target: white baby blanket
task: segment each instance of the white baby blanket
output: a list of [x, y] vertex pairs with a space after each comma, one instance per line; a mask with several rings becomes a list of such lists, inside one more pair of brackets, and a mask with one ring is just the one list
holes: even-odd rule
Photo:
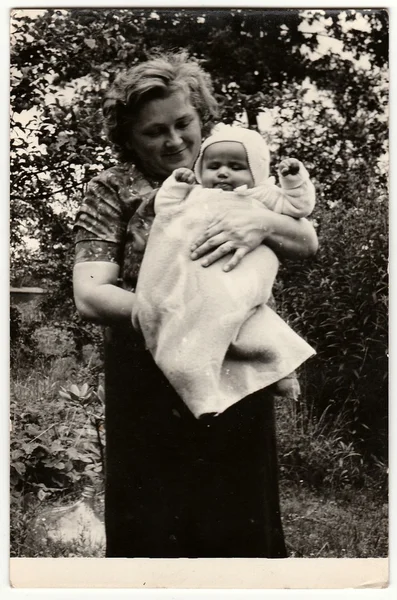
[[[230, 255], [206, 268], [190, 258], [190, 246], [213, 217], [215, 211], [226, 212], [241, 204], [234, 193], [196, 188], [183, 202], [167, 202], [156, 205], [157, 212], [150, 234], [139, 276], [132, 318], [134, 326], [142, 331], [147, 347], [158, 365], [182, 399], [197, 418], [206, 413], [220, 413], [244, 397], [284, 378], [315, 353], [314, 349], [289, 327], [267, 304], [278, 266], [277, 257], [271, 249], [264, 245], [249, 253], [235, 269], [227, 273], [221, 270]], [[218, 193], [215, 201], [207, 192]]]

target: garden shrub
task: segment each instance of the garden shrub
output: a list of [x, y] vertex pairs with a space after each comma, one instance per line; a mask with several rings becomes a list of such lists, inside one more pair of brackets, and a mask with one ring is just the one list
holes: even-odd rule
[[[27, 379], [13, 383], [10, 409], [12, 426], [10, 456], [12, 494], [18, 497], [34, 492], [41, 500], [48, 494], [74, 491], [90, 480], [97, 480], [102, 477], [104, 466], [104, 439], [103, 412], [104, 392], [101, 383], [96, 388], [86, 383], [79, 386], [72, 384], [62, 388], [57, 380], [46, 377], [38, 372]], [[84, 376], [82, 369], [79, 377]]]
[[62, 328], [59, 328], [52, 325], [42, 325], [35, 330], [33, 334], [33, 338], [39, 353], [45, 356], [65, 356], [73, 353], [74, 347], [74, 341], [70, 333]]
[[25, 319], [18, 307], [12, 305], [10, 308], [10, 362], [11, 370], [23, 365], [26, 367], [32, 364], [37, 356], [36, 353], [36, 346], [34, 336], [35, 331], [42, 325], [42, 318], [41, 314], [37, 314], [34, 318]]
[[376, 193], [373, 189], [361, 194], [347, 206], [341, 200], [319, 205], [315, 216], [319, 222], [319, 251], [313, 259], [302, 263], [291, 263], [284, 266], [275, 294], [282, 314], [287, 318], [292, 327], [302, 334], [317, 350], [317, 355], [305, 365], [306, 379], [303, 383], [306, 397], [317, 409], [318, 414], [330, 407], [333, 414], [347, 409], [351, 419], [350, 433], [366, 452], [382, 455], [387, 454], [388, 354], [388, 291], [387, 196], [380, 193], [381, 188]]

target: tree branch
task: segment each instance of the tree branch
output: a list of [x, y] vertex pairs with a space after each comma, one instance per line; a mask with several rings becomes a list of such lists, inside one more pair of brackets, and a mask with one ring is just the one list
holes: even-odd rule
[[[85, 184], [89, 182], [91, 178], [87, 178], [81, 182], [74, 185], [67, 186], [46, 194], [40, 194], [40, 200], [48, 198], [53, 196], [56, 194], [75, 189], [80, 187]], [[12, 195], [11, 193], [10, 198], [14, 200], [21, 200], [26, 202], [26, 198], [30, 198], [29, 197], [33, 198], [35, 196], [31, 195], [28, 195], [24, 197]]]
[[341, 41], [340, 38], [324, 33], [316, 32], [311, 32], [299, 30], [299, 32], [305, 35], [314, 35], [322, 37], [325, 37], [329, 39], [334, 39], [338, 41]]

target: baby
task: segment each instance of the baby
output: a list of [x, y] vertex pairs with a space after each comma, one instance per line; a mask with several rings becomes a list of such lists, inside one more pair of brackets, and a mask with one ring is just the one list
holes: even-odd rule
[[147, 347], [160, 368], [197, 419], [207, 413], [218, 414], [250, 394], [284, 379], [316, 351], [298, 335], [267, 305], [278, 268], [278, 258], [268, 246], [262, 245], [246, 255], [240, 264], [228, 273], [222, 269], [231, 256], [225, 257], [206, 268], [190, 258], [190, 246], [217, 212], [226, 212], [246, 202], [297, 218], [308, 216], [313, 209], [315, 201], [314, 187], [304, 166], [297, 159], [285, 159], [279, 166], [280, 188], [269, 175], [269, 149], [259, 133], [240, 127], [224, 126], [203, 143], [194, 173], [188, 169], [178, 169], [164, 182], [155, 199], [155, 217], [139, 275], [132, 318], [134, 326], [142, 331]]

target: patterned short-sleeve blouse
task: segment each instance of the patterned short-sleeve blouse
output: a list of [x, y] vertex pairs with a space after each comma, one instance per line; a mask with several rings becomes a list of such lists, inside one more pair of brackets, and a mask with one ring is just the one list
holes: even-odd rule
[[132, 291], [135, 287], [147, 240], [154, 217], [154, 196], [160, 184], [143, 176], [134, 165], [120, 164], [104, 171], [90, 181], [83, 203], [78, 212], [75, 223], [76, 239], [75, 263], [91, 261], [102, 261], [115, 263], [120, 266], [121, 287]]

